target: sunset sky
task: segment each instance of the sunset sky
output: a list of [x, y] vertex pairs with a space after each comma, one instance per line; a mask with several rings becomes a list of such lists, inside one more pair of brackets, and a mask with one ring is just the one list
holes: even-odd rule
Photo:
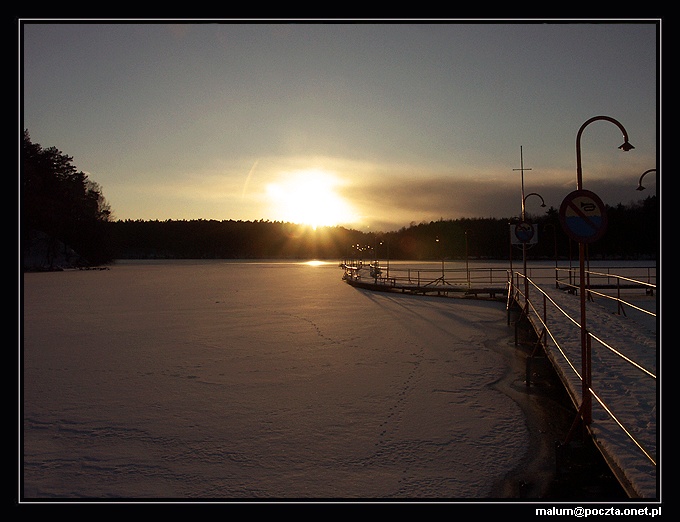
[[[523, 152], [525, 194], [539, 192], [548, 207], [559, 208], [564, 197], [576, 188], [576, 134], [583, 123], [595, 115], [614, 117], [624, 126], [635, 149], [625, 153], [617, 148], [624, 142], [620, 130], [608, 121], [597, 121], [585, 128], [581, 142], [584, 188], [596, 192], [606, 204], [628, 203], [658, 193], [654, 176], [645, 177], [645, 192], [635, 191], [641, 173], [658, 166], [662, 24], [658, 19], [566, 20], [347, 20], [343, 22], [315, 20], [102, 20], [78, 21], [23, 19], [19, 21], [21, 93], [20, 124], [37, 144], [57, 147], [100, 186], [117, 219], [188, 219], [283, 220], [317, 225], [340, 224], [362, 230], [395, 230], [414, 222], [465, 217], [518, 217], [521, 204], [520, 146]], [[544, 213], [537, 198], [526, 198], [527, 213]]]

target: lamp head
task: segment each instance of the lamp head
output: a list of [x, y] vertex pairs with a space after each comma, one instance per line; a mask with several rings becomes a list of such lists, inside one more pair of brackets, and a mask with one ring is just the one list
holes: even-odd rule
[[617, 148], [624, 150], [622, 151], [629, 151], [633, 149], [635, 147], [626, 140], [622, 145]]
[[641, 191], [645, 189], [645, 187], [641, 185], [639, 185], [636, 190]]

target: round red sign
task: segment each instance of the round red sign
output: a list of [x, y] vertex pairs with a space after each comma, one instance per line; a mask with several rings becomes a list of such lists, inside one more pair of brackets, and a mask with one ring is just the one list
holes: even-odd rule
[[559, 213], [560, 222], [566, 234], [577, 242], [590, 243], [600, 238], [606, 230], [607, 222], [606, 210], [603, 201], [594, 193], [587, 190], [576, 190], [567, 195], [562, 202]]

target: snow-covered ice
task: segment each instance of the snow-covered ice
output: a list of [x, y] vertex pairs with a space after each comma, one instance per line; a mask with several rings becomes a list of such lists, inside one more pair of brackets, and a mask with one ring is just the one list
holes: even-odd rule
[[552, 440], [526, 413], [535, 398], [506, 383], [523, 383], [524, 376], [503, 302], [402, 295], [356, 289], [344, 283], [337, 263], [207, 261], [120, 261], [109, 270], [26, 273], [23, 279], [23, 339], [21, 357], [23, 499], [67, 499], [368, 500], [427, 499], [431, 500], [490, 499], [504, 492], [503, 480], [528, 466], [532, 458], [552, 459]]
[[489, 497], [499, 481], [525, 460], [530, 449], [527, 422], [520, 405], [494, 385], [509, 372], [513, 341], [502, 302], [415, 297], [356, 290], [343, 282], [336, 262], [314, 266], [296, 262], [140, 261], [118, 263], [109, 270], [24, 274], [22, 378], [23, 420], [23, 498], [242, 499], [481, 499]]

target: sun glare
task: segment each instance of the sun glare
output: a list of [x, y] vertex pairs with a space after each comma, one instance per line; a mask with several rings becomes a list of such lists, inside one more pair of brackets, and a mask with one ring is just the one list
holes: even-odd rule
[[316, 267], [328, 264], [327, 262], [318, 260], [311, 260], [304, 263], [305, 264], [308, 266]]
[[354, 214], [350, 205], [336, 192], [339, 182], [335, 176], [319, 169], [299, 172], [281, 175], [281, 181], [267, 185], [267, 192], [275, 219], [283, 221], [307, 225], [316, 228], [320, 226], [333, 226], [343, 223], [348, 223], [354, 220]]

